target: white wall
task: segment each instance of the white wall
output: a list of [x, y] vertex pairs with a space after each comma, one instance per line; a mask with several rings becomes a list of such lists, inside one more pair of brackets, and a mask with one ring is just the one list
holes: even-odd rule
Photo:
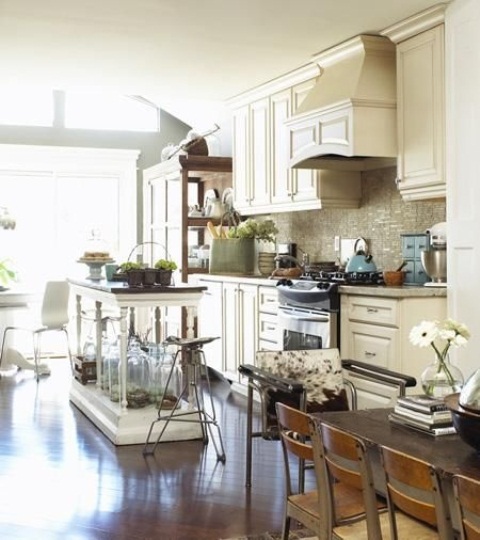
[[446, 27], [447, 107], [447, 188], [448, 258], [449, 288], [448, 292], [449, 316], [467, 324], [473, 336], [466, 348], [456, 351], [455, 360], [466, 376], [480, 367], [480, 316], [478, 288], [480, 273], [480, 183], [478, 159], [480, 144], [480, 2], [476, 0], [454, 0], [447, 10]]

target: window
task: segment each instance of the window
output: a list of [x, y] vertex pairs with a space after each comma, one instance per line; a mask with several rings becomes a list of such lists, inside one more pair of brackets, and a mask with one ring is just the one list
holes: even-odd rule
[[16, 220], [16, 230], [0, 230], [1, 256], [12, 260], [19, 272], [22, 283], [29, 288], [40, 288], [47, 279], [63, 278], [70, 276], [87, 277], [89, 268], [77, 262], [85, 250], [91, 230], [98, 229], [106, 243], [111, 254], [121, 260], [126, 257], [136, 242], [136, 162], [139, 152], [131, 150], [107, 150], [12, 146], [0, 144], [0, 160], [4, 166], [0, 169], [1, 203], [7, 207]]
[[53, 125], [54, 110], [53, 103], [53, 94], [51, 90], [16, 88], [2, 88], [0, 91], [0, 123], [4, 125], [43, 126], [49, 127]]
[[92, 93], [66, 92], [65, 97], [65, 128], [90, 129], [117, 130], [130, 131], [159, 132], [159, 109], [151, 102], [139, 97]]

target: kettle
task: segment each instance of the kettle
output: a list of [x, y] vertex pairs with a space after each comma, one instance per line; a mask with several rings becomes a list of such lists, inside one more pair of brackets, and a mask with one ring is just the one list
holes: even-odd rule
[[346, 272], [374, 272], [378, 269], [372, 259], [372, 255], [368, 251], [368, 247], [366, 242], [363, 238], [359, 238], [355, 241], [354, 248], [354, 254], [349, 260], [346, 266]]

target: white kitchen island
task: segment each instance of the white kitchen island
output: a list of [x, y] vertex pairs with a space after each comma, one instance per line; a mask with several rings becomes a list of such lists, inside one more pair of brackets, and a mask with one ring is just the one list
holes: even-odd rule
[[[126, 283], [116, 282], [69, 279], [71, 291], [76, 296], [77, 328], [77, 346], [79, 355], [82, 341], [81, 333], [82, 327], [82, 302], [86, 300], [94, 301], [95, 307], [97, 354], [97, 383], [84, 384], [73, 378], [70, 394], [70, 401], [79, 409], [116, 445], [143, 444], [152, 421], [156, 419], [158, 414], [156, 407], [152, 405], [137, 409], [127, 408], [127, 360], [128, 316], [131, 308], [148, 308], [153, 310], [155, 314], [156, 341], [160, 342], [165, 336], [160, 336], [161, 320], [161, 308], [167, 306], [178, 306], [187, 308], [187, 337], [194, 337], [194, 319], [197, 307], [206, 287], [183, 284], [166, 287], [146, 287], [130, 288]], [[120, 402], [112, 402], [101, 388], [102, 363], [101, 365], [102, 315], [104, 306], [118, 309], [120, 329], [120, 357], [119, 378]], [[162, 440], [184, 440], [201, 438], [201, 429], [199, 424], [192, 423], [170, 422]], [[158, 422], [156, 428], [159, 433], [163, 422]]]

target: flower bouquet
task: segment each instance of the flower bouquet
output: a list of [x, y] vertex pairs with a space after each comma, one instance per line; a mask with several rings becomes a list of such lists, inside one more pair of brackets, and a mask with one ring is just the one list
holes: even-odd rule
[[424, 392], [428, 395], [434, 397], [440, 397], [460, 391], [465, 381], [460, 370], [449, 362], [449, 351], [452, 346], [457, 347], [465, 346], [470, 336], [470, 332], [466, 326], [451, 319], [446, 319], [442, 324], [437, 321], [423, 321], [418, 325], [412, 328], [409, 338], [413, 345], [421, 347], [427, 347], [431, 346], [435, 354], [435, 361], [425, 369], [421, 376], [421, 381]]

